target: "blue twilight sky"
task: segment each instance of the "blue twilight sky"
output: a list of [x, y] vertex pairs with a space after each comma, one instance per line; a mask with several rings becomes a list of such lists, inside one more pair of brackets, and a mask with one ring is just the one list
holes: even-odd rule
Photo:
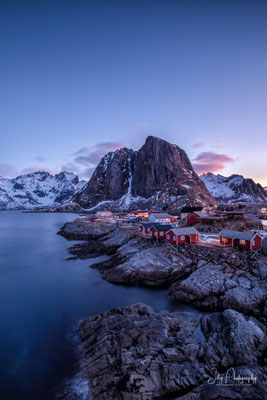
[[267, 22], [267, 1], [251, 0], [200, 0], [84, 1], [52, 0], [19, 1], [7, 0], [0, 2], [0, 175], [12, 177], [20, 173], [42, 169], [57, 172], [63, 169], [68, 169], [88, 178], [102, 155], [121, 146], [128, 146], [138, 150], [148, 133], [159, 136], [182, 147], [188, 154], [198, 173], [209, 171], [225, 174], [240, 173], [267, 186]]

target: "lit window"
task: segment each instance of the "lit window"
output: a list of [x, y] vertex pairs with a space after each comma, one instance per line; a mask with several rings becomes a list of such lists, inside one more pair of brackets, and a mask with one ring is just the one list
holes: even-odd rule
[[181, 240], [185, 240], [185, 236], [181, 236], [180, 238]]
[[167, 239], [170, 239], [170, 235], [167, 235]]
[[252, 246], [255, 246], [255, 240], [252, 241]]
[[150, 232], [150, 228], [148, 228], [148, 232]]
[[160, 232], [160, 236], [163, 236], [163, 232]]
[[244, 240], [240, 240], [240, 244], [245, 245], [246, 243], [246, 241]]

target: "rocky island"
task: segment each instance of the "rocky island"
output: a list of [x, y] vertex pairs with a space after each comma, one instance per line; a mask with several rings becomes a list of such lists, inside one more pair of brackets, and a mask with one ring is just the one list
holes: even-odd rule
[[[266, 302], [267, 264], [266, 257], [262, 255], [253, 258], [247, 253], [232, 249], [218, 249], [201, 246], [184, 245], [177, 250], [166, 243], [151, 246], [136, 235], [136, 226], [112, 224], [96, 224], [88, 223], [88, 218], [82, 217], [71, 223], [66, 223], [59, 233], [69, 239], [83, 240], [69, 249], [72, 256], [85, 258], [103, 254], [110, 254], [109, 260], [92, 266], [100, 271], [102, 278], [112, 283], [153, 287], [166, 287], [172, 300], [186, 302], [208, 313], [201, 317], [192, 319], [182, 317], [177, 313], [160, 312], [156, 313], [144, 304], [140, 304], [111, 310], [103, 314], [92, 317], [81, 323], [79, 331], [85, 354], [82, 364], [82, 373], [89, 383], [92, 399], [182, 399], [186, 400], [207, 399], [264, 399], [266, 387], [264, 380], [264, 357], [266, 357], [266, 325], [267, 311]], [[243, 384], [238, 384], [236, 380], [238, 376], [243, 378]], [[248, 385], [245, 379], [250, 379]]]

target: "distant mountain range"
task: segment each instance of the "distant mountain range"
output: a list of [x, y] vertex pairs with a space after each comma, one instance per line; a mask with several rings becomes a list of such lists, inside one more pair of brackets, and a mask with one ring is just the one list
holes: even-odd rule
[[245, 178], [241, 175], [231, 175], [230, 177], [226, 177], [219, 174], [217, 175], [210, 173], [205, 174], [200, 177], [206, 186], [209, 191], [218, 202], [223, 203], [237, 203], [258, 202], [267, 201], [267, 195], [266, 191], [260, 184], [256, 183], [251, 179]]
[[0, 210], [11, 209], [31, 209], [39, 207], [60, 205], [66, 202], [85, 187], [86, 183], [85, 181], [80, 181], [77, 175], [65, 171], [53, 176], [49, 173], [44, 171], [39, 171], [33, 173], [21, 175], [13, 179], [2, 178], [0, 177]]
[[267, 191], [261, 185], [240, 175], [233, 175], [229, 177], [208, 173], [199, 177], [194, 171], [186, 152], [176, 145], [154, 136], [148, 136], [143, 146], [137, 151], [126, 148], [107, 153], [101, 160], [94, 172], [89, 182], [79, 181], [78, 175], [68, 172], [62, 172], [54, 176], [47, 172], [41, 171], [19, 176], [13, 179], [0, 178], [0, 209], [33, 209], [39, 207], [55, 207], [70, 208], [75, 206], [77, 210], [85, 209], [94, 211], [98, 209], [123, 210], [153, 207], [160, 209], [176, 209], [186, 205], [212, 206], [221, 203], [258, 202], [267, 201]]

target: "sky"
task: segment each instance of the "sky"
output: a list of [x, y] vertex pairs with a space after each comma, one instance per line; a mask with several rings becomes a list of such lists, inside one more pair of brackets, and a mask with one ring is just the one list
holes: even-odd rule
[[152, 134], [176, 144], [186, 151], [198, 174], [210, 171], [228, 176], [237, 172], [267, 186], [267, 0], [165, 0], [105, 1], [59, 0], [17, 1], [9, 0], [0, 2], [0, 176], [7, 177], [42, 169], [55, 173], [66, 169], [74, 172], [84, 179], [88, 179], [103, 155], [120, 147], [140, 148], [147, 136]]

